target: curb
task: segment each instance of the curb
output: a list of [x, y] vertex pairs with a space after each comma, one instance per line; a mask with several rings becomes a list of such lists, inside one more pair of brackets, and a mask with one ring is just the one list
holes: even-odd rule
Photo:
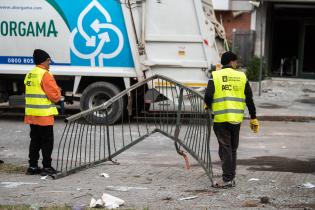
[[[306, 122], [315, 121], [315, 116], [257, 116], [257, 119], [261, 121], [278, 121], [295, 122]], [[244, 118], [247, 119], [251, 119], [248, 117]]]

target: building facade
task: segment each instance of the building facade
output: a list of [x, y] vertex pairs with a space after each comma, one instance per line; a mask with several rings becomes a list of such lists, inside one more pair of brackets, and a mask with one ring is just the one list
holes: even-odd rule
[[[252, 55], [254, 54], [259, 57], [263, 56], [263, 60], [269, 75], [275, 77], [306, 78], [315, 79], [315, 53], [311, 50], [315, 49], [315, 0], [258, 0], [254, 1], [240, 0], [213, 0], [213, 5], [217, 15], [218, 20], [222, 19], [222, 22], [226, 30], [228, 40], [232, 43], [232, 47], [234, 51], [240, 51], [244, 58], [244, 52], [252, 51], [248, 54]], [[248, 44], [244, 44], [244, 40], [240, 42], [238, 38], [246, 33], [252, 33], [254, 37], [253, 40], [253, 49], [248, 49]], [[245, 47], [247, 49], [239, 50]]]

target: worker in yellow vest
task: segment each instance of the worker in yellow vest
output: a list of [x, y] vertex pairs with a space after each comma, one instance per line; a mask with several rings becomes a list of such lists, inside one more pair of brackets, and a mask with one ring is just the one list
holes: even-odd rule
[[239, 135], [241, 123], [243, 120], [245, 106], [247, 106], [250, 114], [250, 127], [256, 134], [259, 130], [259, 123], [256, 117], [256, 110], [250, 85], [244, 73], [236, 70], [237, 66], [237, 55], [228, 51], [223, 54], [221, 58], [222, 69], [212, 72], [212, 79], [209, 80], [204, 99], [207, 107], [211, 107], [214, 117], [213, 122], [213, 128], [219, 144], [219, 154], [222, 164], [222, 179], [214, 184], [214, 187], [221, 188], [226, 188], [235, 186], [236, 165], [237, 155], [237, 150], [239, 142]]
[[[27, 74], [24, 81], [25, 87], [25, 116], [24, 121], [26, 124], [30, 124], [30, 137], [31, 139], [29, 149], [29, 167], [26, 173], [27, 175], [41, 174], [42, 176], [55, 174], [56, 170], [51, 166], [52, 159], [51, 157], [53, 149], [54, 139], [53, 128], [54, 120], [54, 116], [59, 114], [55, 104], [60, 100], [61, 96], [60, 88], [57, 85], [53, 76], [49, 71], [51, 59], [48, 53], [40, 49], [35, 49], [33, 55], [33, 59], [36, 66], [29, 72]], [[42, 161], [43, 168], [41, 169], [38, 165], [39, 155], [40, 149], [41, 151], [43, 160]]]

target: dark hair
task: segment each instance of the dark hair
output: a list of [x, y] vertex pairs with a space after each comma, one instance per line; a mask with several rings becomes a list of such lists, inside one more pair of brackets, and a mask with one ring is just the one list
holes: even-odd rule
[[232, 61], [236, 61], [238, 59], [237, 56], [237, 55], [230, 51], [226, 51], [228, 52], [223, 53], [221, 57], [221, 63], [223, 66], [227, 65]]
[[45, 61], [49, 58], [50, 58], [49, 54], [43, 50], [39, 49], [35, 49], [33, 53], [33, 59], [35, 64], [38, 65]]

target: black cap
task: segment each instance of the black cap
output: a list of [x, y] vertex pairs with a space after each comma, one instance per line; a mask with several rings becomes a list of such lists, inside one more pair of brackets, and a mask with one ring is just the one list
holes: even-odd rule
[[50, 58], [49, 54], [43, 50], [39, 49], [35, 49], [33, 53], [33, 59], [35, 64], [38, 65], [45, 61], [49, 58]]
[[226, 51], [228, 52], [223, 53], [221, 57], [221, 63], [223, 66], [227, 65], [232, 61], [236, 61], [238, 59], [237, 56], [237, 55], [230, 51]]

